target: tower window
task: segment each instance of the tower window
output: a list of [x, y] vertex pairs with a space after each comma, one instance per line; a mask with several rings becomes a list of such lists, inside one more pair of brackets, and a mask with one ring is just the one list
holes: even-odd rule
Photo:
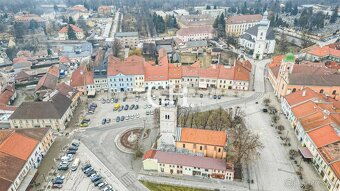
[[183, 148], [185, 148], [185, 144], [183, 144]]

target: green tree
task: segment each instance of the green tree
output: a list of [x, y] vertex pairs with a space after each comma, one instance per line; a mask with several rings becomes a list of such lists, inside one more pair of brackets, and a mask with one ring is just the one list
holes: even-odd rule
[[55, 12], [58, 12], [58, 7], [55, 3], [54, 6], [55, 7], [53, 7]]
[[218, 19], [219, 19], [218, 22], [218, 36], [221, 37], [225, 37], [225, 25], [224, 14], [222, 13]]
[[38, 24], [36, 20], [30, 20], [29, 30], [30, 29], [32, 29], [33, 30], [38, 28]]
[[218, 29], [219, 20], [219, 16], [217, 16], [213, 24], [213, 28]]
[[241, 9], [242, 14], [247, 14], [248, 12], [248, 10], [247, 5], [246, 0], [243, 5], [242, 10]]
[[71, 16], [69, 16], [68, 20], [68, 24], [72, 24], [75, 25], [75, 22]]
[[334, 9], [332, 14], [330, 18], [330, 23], [335, 23], [337, 19], [338, 15], [338, 10], [339, 6], [336, 6], [335, 9]]
[[281, 33], [280, 38], [280, 40], [278, 44], [278, 48], [280, 52], [284, 54], [287, 53], [288, 49], [288, 46], [287, 35], [283, 33]]
[[49, 56], [52, 55], [52, 51], [49, 47], [47, 50], [47, 52]]
[[291, 15], [297, 15], [298, 13], [298, 8], [297, 4], [295, 4], [291, 12]]
[[210, 5], [207, 5], [206, 8], [208, 10], [212, 9], [211, 8]]
[[68, 24], [68, 29], [67, 33], [69, 41], [70, 40], [77, 40], [76, 34], [72, 27], [69, 25]]

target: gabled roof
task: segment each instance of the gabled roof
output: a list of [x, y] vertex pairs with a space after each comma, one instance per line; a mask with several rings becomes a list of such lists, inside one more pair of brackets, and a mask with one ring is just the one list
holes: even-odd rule
[[227, 140], [227, 136], [226, 132], [222, 131], [217, 131], [200, 129], [190, 128], [181, 128], [180, 132], [181, 130], [180, 136], [178, 141], [183, 142], [200, 144], [209, 145], [214, 145], [224, 147], [226, 144]]
[[323, 99], [323, 95], [314, 91], [308, 87], [306, 87], [303, 89], [287, 95], [286, 94], [285, 98], [289, 105], [292, 106], [299, 104], [303, 102], [305, 102], [309, 100], [316, 100]]
[[179, 36], [185, 36], [197, 34], [209, 33], [213, 33], [214, 32], [214, 28], [211, 26], [204, 26], [200, 27], [195, 27], [181, 28], [181, 29], [177, 31], [176, 35]]
[[65, 26], [59, 30], [59, 33], [67, 33], [68, 31], [68, 27], [70, 26], [73, 30], [75, 32], [83, 32], [83, 30], [77, 26], [72, 24], [67, 25], [69, 26]]
[[[257, 36], [258, 32], [258, 29], [259, 25], [256, 25], [246, 30], [244, 33], [247, 34], [247, 33], [254, 36]], [[266, 40], [275, 40], [275, 35], [272, 27], [269, 27], [267, 32], [266, 35]]]
[[227, 166], [226, 162], [222, 159], [217, 159], [199, 156], [194, 156], [172, 152], [165, 152], [157, 150], [153, 158], [157, 160], [159, 162], [157, 163], [173, 164], [182, 166], [195, 167], [199, 168], [208, 169], [223, 170], [223, 171], [227, 170]]
[[8, 190], [10, 185], [9, 182], [11, 183], [15, 181], [16, 178], [19, 174], [24, 166], [26, 162], [26, 161], [17, 157], [4, 153], [0, 151], [0, 189], [3, 190]]
[[50, 100], [52, 101], [40, 102], [23, 102], [14, 112], [10, 117], [11, 120], [16, 119], [60, 119], [65, 113], [70, 106], [72, 102], [69, 98], [65, 96], [60, 93], [58, 93]]
[[326, 125], [324, 126], [319, 128], [315, 130], [308, 132], [308, 134], [311, 139], [317, 148], [319, 148], [327, 145], [333, 143], [340, 141], [340, 137], [331, 125]]
[[116, 58], [111, 55], [109, 58], [107, 72], [108, 76], [115, 76], [119, 74], [130, 75], [143, 75], [144, 73], [144, 64], [145, 60], [143, 57], [135, 55], [129, 57], [125, 60], [122, 62], [117, 58]]
[[262, 15], [258, 14], [253, 14], [255, 15], [242, 15], [232, 16], [228, 18], [227, 19], [227, 24], [236, 24], [247, 23], [258, 22], [262, 20]]
[[80, 65], [75, 71], [74, 70], [71, 76], [70, 85], [73, 87], [80, 87], [86, 85], [94, 84], [93, 73], [93, 71], [88, 71], [86, 67], [84, 65]]
[[17, 133], [20, 134], [35, 140], [39, 142], [43, 140], [43, 139], [50, 130], [51, 129], [44, 127], [46, 128], [31, 128], [17, 129], [13, 130]]
[[292, 106], [292, 111], [295, 117], [298, 119], [302, 117], [304, 117], [308, 115], [316, 112], [320, 110], [314, 102], [309, 100], [309, 101], [302, 103], [293, 107]]
[[19, 158], [26, 161], [35, 149], [39, 142], [36, 140], [27, 137], [18, 133], [13, 132], [6, 140], [5, 140], [1, 143], [0, 148], [0, 152]]
[[70, 97], [68, 98], [73, 98], [73, 95], [74, 97], [77, 92], [78, 94], [78, 90], [74, 88], [69, 85], [68, 85], [64, 82], [60, 83], [59, 83], [56, 88], [59, 92], [65, 96]]
[[180, 66], [176, 66], [172, 64], [170, 64], [169, 67], [169, 79], [181, 79], [182, 77], [182, 70]]

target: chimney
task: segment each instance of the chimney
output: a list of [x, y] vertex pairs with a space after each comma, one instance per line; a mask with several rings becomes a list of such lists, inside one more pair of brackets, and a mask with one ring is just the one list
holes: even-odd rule
[[305, 95], [306, 97], [306, 90], [304, 89], [302, 93], [303, 98]]

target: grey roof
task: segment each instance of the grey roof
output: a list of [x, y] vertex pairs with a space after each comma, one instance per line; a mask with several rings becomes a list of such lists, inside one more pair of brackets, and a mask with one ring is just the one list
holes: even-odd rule
[[169, 53], [173, 51], [173, 49], [171, 45], [158, 45], [157, 44], [156, 49], [158, 53], [160, 49], [163, 48], [165, 49], [167, 53]]
[[158, 163], [172, 164], [191, 167], [195, 167], [207, 169], [226, 170], [227, 168], [226, 162], [222, 159], [217, 159], [199, 156], [194, 156], [183, 154], [176, 153], [172, 152], [165, 152], [157, 150], [155, 155], [154, 158], [158, 160]]
[[115, 32], [115, 37], [138, 37], [138, 32], [117, 32], [116, 34]]
[[203, 47], [208, 46], [207, 41], [203, 40], [199, 41], [191, 41], [187, 42], [187, 47], [190, 48], [199, 47]]
[[63, 46], [63, 50], [59, 53], [61, 53], [61, 56], [65, 56], [71, 58], [75, 58], [91, 56], [93, 49], [92, 44], [88, 42], [86, 42], [81, 44], [65, 45]]
[[305, 85], [318, 86], [339, 86], [340, 82], [340, 74], [336, 74], [322, 75], [308, 74], [300, 73], [298, 74], [290, 74], [289, 77], [289, 84], [294, 85], [302, 85], [307, 86]]
[[[257, 36], [258, 30], [258, 26], [260, 25], [256, 25], [246, 30], [244, 33], [247, 33], [251, 35]], [[266, 39], [269, 40], [275, 40], [275, 35], [272, 27], [269, 27], [267, 32]]]
[[252, 38], [250, 34], [246, 33], [245, 33], [239, 37], [242, 39], [243, 39], [253, 42], [255, 42]]
[[70, 99], [60, 93], [57, 93], [50, 101], [42, 102], [23, 102], [14, 112], [10, 117], [10, 119], [60, 119], [65, 113], [70, 106], [72, 102]]

